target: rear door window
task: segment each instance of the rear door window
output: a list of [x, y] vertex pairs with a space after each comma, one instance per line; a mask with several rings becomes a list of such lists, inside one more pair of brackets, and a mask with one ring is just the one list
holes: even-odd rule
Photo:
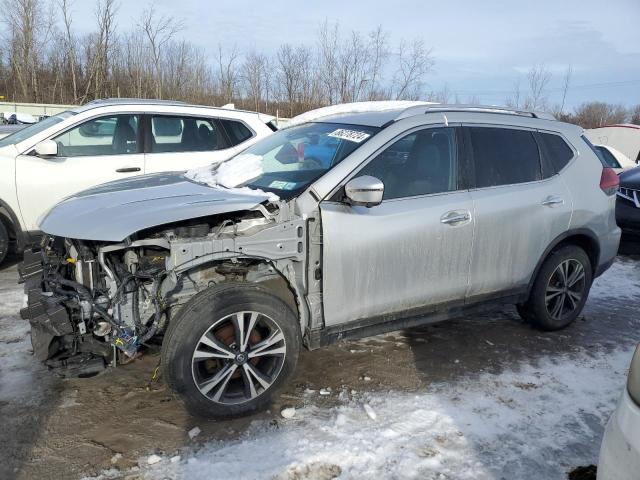
[[229, 148], [230, 144], [216, 119], [189, 117], [157, 115], [151, 117], [151, 144], [149, 148], [150, 153], [214, 151]]
[[481, 188], [530, 182], [542, 179], [540, 156], [537, 144], [531, 131], [507, 128], [485, 127], [466, 127], [475, 173], [475, 188]]

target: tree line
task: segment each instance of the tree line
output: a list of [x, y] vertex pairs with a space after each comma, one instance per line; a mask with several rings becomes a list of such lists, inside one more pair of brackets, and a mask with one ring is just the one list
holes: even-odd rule
[[514, 83], [512, 95], [505, 99], [505, 104], [510, 107], [551, 112], [559, 120], [579, 125], [585, 128], [595, 128], [613, 124], [625, 123], [629, 122], [640, 125], [640, 104], [627, 108], [623, 105], [597, 101], [585, 102], [576, 107], [571, 111], [565, 109], [566, 100], [572, 84], [573, 69], [571, 65], [567, 67], [561, 80], [562, 86], [559, 90], [561, 101], [553, 104], [549, 100], [549, 85], [553, 76], [543, 64], [532, 67], [525, 76], [524, 88], [522, 88], [520, 77]]
[[73, 0], [2, 0], [3, 37], [0, 46], [0, 91], [10, 100], [47, 103], [81, 104], [96, 98], [125, 97], [169, 99], [216, 105], [235, 102], [242, 107], [289, 116], [323, 105], [344, 102], [384, 99], [418, 99], [423, 95], [426, 76], [434, 65], [431, 50], [419, 39], [392, 44], [389, 35], [380, 27], [365, 34], [355, 31], [343, 33], [337, 24], [320, 24], [314, 43], [310, 45], [283, 43], [272, 56], [256, 50], [241, 53], [236, 47], [226, 48], [219, 45], [214, 58], [202, 48], [180, 38], [180, 32], [185, 29], [185, 22], [159, 14], [150, 4], [130, 31], [121, 31], [118, 27], [118, 2], [114, 0], [95, 0], [94, 31], [81, 35], [75, 30]]
[[[239, 107], [284, 116], [292, 116], [320, 106], [356, 101], [393, 99], [412, 100], [420, 99], [445, 103], [480, 103], [475, 95], [462, 99], [446, 87], [436, 92], [428, 90], [427, 77], [433, 72], [435, 61], [432, 51], [421, 38], [395, 41], [380, 26], [369, 32], [347, 31], [327, 21], [319, 25], [314, 40], [308, 44], [282, 43], [272, 55], [256, 50], [240, 52], [236, 47], [218, 47], [214, 54], [180, 37], [187, 25], [181, 20], [159, 14], [150, 4], [131, 28], [126, 31], [118, 27], [118, 0], [94, 0], [93, 28], [87, 33], [79, 34], [74, 23], [74, 0], [0, 0], [3, 14], [0, 18], [0, 94], [13, 101], [43, 103], [82, 104], [97, 98], [123, 97], [170, 99], [209, 105], [235, 104]], [[594, 102], [582, 105], [571, 112], [566, 111], [564, 103], [571, 85], [572, 69], [568, 68], [563, 80], [562, 103], [551, 105], [548, 100], [551, 75], [542, 64], [530, 69], [523, 84], [518, 80], [505, 103], [512, 107], [551, 111], [560, 118], [588, 128], [605, 124], [629, 121], [640, 123], [640, 106], [627, 110], [623, 106]]]

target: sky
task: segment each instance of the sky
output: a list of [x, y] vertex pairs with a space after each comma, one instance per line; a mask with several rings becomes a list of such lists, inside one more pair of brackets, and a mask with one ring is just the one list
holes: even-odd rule
[[[254, 49], [273, 54], [281, 43], [314, 43], [318, 29], [325, 20], [338, 23], [344, 32], [354, 30], [366, 33], [380, 25], [388, 34], [391, 45], [421, 37], [431, 49], [435, 63], [433, 71], [426, 78], [426, 89], [436, 91], [446, 89], [464, 101], [475, 95], [483, 104], [503, 104], [512, 93], [519, 78], [522, 91], [526, 86], [526, 73], [532, 66], [543, 64], [552, 75], [548, 90], [549, 103], [561, 103], [563, 78], [569, 64], [573, 71], [566, 103], [570, 109], [585, 101], [596, 100], [630, 105], [640, 104], [640, 0], [479, 0], [421, 1], [415, 0], [369, 1], [351, 0], [259, 0], [155, 0], [153, 4], [159, 14], [184, 20], [186, 27], [179, 35], [211, 53], [212, 59], [219, 43], [231, 49], [234, 45], [242, 52]], [[121, 0], [117, 22], [119, 31], [135, 26], [141, 13], [151, 2]], [[94, 22], [94, 2], [83, 0], [74, 4], [74, 24], [80, 32]]]

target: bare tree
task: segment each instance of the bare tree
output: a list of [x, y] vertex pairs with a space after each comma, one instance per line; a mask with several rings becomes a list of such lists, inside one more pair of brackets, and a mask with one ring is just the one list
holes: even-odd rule
[[546, 108], [547, 100], [546, 93], [546, 89], [551, 79], [551, 73], [548, 72], [544, 64], [540, 64], [531, 68], [527, 74], [527, 81], [529, 89], [528, 95], [524, 102], [524, 106], [526, 109], [537, 110], [542, 110]]
[[576, 108], [573, 114], [568, 116], [567, 120], [573, 123], [580, 125], [584, 128], [595, 128], [610, 124], [622, 123], [626, 120], [628, 113], [624, 106], [605, 103], [603, 102], [589, 102], [583, 104]]
[[400, 43], [397, 54], [398, 60], [398, 68], [394, 77], [393, 81], [396, 99], [410, 99], [414, 100], [420, 97], [426, 74], [430, 72], [434, 64], [430, 49], [427, 49], [422, 39], [416, 39], [409, 46], [404, 40]]
[[564, 112], [565, 103], [570, 84], [571, 79], [573, 71], [572, 67], [573, 66], [569, 65], [566, 70], [563, 78], [563, 82], [562, 99], [560, 107], [560, 115]]
[[512, 96], [506, 99], [505, 104], [512, 108], [520, 108], [521, 98], [521, 91], [520, 86], [521, 80], [518, 76], [514, 83], [513, 88]]
[[469, 105], [479, 105], [482, 103], [477, 95], [472, 95], [470, 96], [469, 96], [466, 102]]
[[640, 104], [639, 104], [634, 107], [630, 109], [630, 122], [633, 124], [640, 125]]
[[10, 47], [10, 66], [14, 73], [21, 96], [25, 100], [31, 99], [38, 101], [40, 97], [38, 77], [38, 72], [44, 48], [50, 38], [52, 21], [50, 17], [51, 11], [46, 12], [42, 0], [3, 0], [2, 5], [3, 14], [0, 18], [7, 28], [7, 34], [5, 40]]
[[138, 24], [146, 36], [151, 57], [155, 71], [155, 96], [160, 99], [163, 98], [163, 79], [164, 73], [162, 67], [162, 55], [165, 48], [178, 32], [184, 28], [184, 22], [167, 16], [157, 16], [152, 4], [148, 9], [143, 12], [141, 22]]
[[368, 93], [367, 100], [375, 100], [383, 98], [387, 96], [385, 91], [379, 85], [383, 72], [384, 67], [389, 56], [388, 43], [388, 35], [383, 31], [380, 25], [376, 29], [369, 33], [369, 46], [370, 54], [369, 77], [367, 85]]
[[82, 103], [88, 98], [93, 88], [93, 98], [99, 98], [103, 96], [110, 96], [106, 88], [108, 79], [110, 54], [113, 46], [112, 44], [115, 26], [115, 17], [118, 9], [118, 5], [115, 0], [97, 0], [96, 15], [98, 31], [93, 37], [92, 44], [86, 55], [89, 60], [89, 77], [86, 83], [85, 92], [81, 100]]
[[310, 59], [310, 53], [309, 49], [303, 46], [294, 47], [289, 44], [282, 44], [277, 53], [277, 75], [278, 81], [281, 87], [281, 94], [283, 99], [287, 104], [289, 115], [293, 115], [297, 104], [307, 103], [309, 99], [305, 90], [305, 77], [308, 75]]
[[78, 102], [78, 89], [77, 66], [76, 40], [72, 32], [72, 26], [71, 9], [73, 5], [73, 0], [58, 0], [58, 4], [63, 18], [64, 32], [63, 36], [64, 40], [65, 62], [70, 72], [72, 84], [72, 101], [74, 104]]
[[[446, 83], [439, 91], [431, 91], [427, 96], [427, 100], [431, 102], [441, 103], [443, 104], [447, 104], [451, 102], [451, 91]], [[461, 103], [457, 94], [456, 93], [455, 98], [453, 103]]]
[[266, 81], [267, 57], [255, 51], [247, 53], [242, 69], [243, 71], [243, 77], [246, 87], [246, 91], [252, 103], [254, 110], [259, 110], [261, 100], [266, 94]]
[[232, 102], [235, 95], [238, 89], [239, 80], [239, 76], [236, 63], [238, 62], [240, 55], [235, 44], [233, 47], [226, 55], [221, 44], [218, 44], [218, 78], [220, 93], [224, 103]]
[[330, 27], [326, 19], [318, 33], [319, 58], [318, 73], [325, 97], [323, 101], [329, 104], [332, 104], [338, 101], [337, 94], [339, 90], [339, 81], [338, 76], [339, 60], [338, 56], [339, 48], [339, 27], [337, 23]]

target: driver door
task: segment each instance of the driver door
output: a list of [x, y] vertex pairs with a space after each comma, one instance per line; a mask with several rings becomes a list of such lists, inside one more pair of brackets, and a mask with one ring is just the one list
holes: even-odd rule
[[102, 183], [142, 174], [144, 167], [144, 155], [141, 150], [138, 127], [139, 115], [112, 115], [92, 119], [53, 137], [58, 146], [58, 155], [40, 158], [31, 152], [25, 152], [16, 158], [16, 180], [18, 200], [23, 220], [27, 228], [32, 231], [38, 230], [37, 219], [57, 203], [70, 195]]
[[469, 191], [461, 189], [458, 160], [457, 127], [437, 127], [418, 130], [408, 134], [385, 149], [353, 176], [371, 175], [383, 181], [385, 188], [382, 204], [371, 208], [352, 206], [336, 201], [321, 202], [323, 237], [323, 289], [325, 325], [332, 326], [378, 317], [383, 321], [397, 313], [416, 308], [453, 302], [463, 303], [468, 288], [470, 261], [474, 225], [472, 200]]

